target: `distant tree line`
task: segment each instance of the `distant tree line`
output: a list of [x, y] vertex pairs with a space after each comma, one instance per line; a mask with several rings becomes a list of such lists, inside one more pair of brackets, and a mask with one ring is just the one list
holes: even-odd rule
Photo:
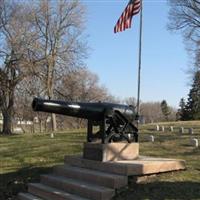
[[[152, 123], [166, 121], [175, 121], [176, 119], [176, 115], [177, 109], [173, 108], [173, 107], [168, 105], [166, 100], [164, 100], [160, 102], [159, 101], [155, 102], [140, 102], [140, 117], [142, 117], [144, 123]], [[136, 99], [132, 97], [128, 98], [127, 98], [121, 102], [128, 104], [126, 105], [131, 105], [134, 107], [136, 107]]]

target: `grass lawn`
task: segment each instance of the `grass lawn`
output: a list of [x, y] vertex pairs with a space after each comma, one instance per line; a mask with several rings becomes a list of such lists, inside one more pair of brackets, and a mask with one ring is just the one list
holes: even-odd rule
[[[173, 133], [166, 129], [164, 133], [155, 131], [155, 124], [141, 126], [140, 133], [140, 155], [185, 159], [187, 163], [187, 170], [183, 171], [168, 173], [164, 173], [150, 179], [147, 182], [138, 184], [131, 184], [129, 188], [123, 190], [120, 194], [115, 197], [116, 200], [120, 200], [124, 199], [129, 200], [135, 199], [138, 200], [170, 200], [174, 199], [179, 200], [181, 199], [194, 200], [200, 199], [200, 148], [195, 148], [190, 145], [190, 136], [187, 129], [185, 133], [181, 135], [179, 133], [179, 127], [194, 128], [194, 133], [192, 136], [200, 140], [200, 122], [178, 122], [174, 123], [162, 123], [166, 128], [172, 125], [174, 126], [174, 131]], [[39, 175], [50, 172], [52, 166], [63, 163], [64, 155], [77, 154], [82, 152], [82, 144], [86, 139], [86, 134], [84, 130], [61, 133], [56, 133], [54, 138], [50, 138], [50, 134], [27, 134], [8, 136], [0, 136], [0, 200], [15, 199], [15, 195], [20, 191], [26, 191], [28, 182], [35, 182], [39, 181]], [[154, 135], [155, 139], [154, 143], [147, 142], [148, 135]]]

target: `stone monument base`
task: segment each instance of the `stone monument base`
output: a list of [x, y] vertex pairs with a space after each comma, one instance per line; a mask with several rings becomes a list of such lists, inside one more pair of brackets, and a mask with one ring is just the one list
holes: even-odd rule
[[173, 171], [182, 170], [186, 169], [186, 162], [183, 160], [178, 159], [162, 158], [150, 157], [144, 156], [140, 156], [136, 159], [132, 160], [110, 161], [104, 162], [86, 159], [81, 156], [65, 156], [65, 163], [75, 166], [84, 168], [88, 168], [88, 169], [101, 171], [103, 172], [116, 174], [130, 176], [143, 176]]
[[139, 143], [125, 143], [122, 142], [118, 143], [109, 143], [105, 144], [97, 143], [84, 143], [83, 154], [83, 158], [86, 159], [100, 161], [104, 162], [107, 161], [111, 161], [130, 160], [134, 160], [138, 158], [139, 154]]

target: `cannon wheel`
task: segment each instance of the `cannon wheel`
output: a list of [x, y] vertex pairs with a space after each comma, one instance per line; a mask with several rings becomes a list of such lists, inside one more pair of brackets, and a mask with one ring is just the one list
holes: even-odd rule
[[[138, 142], [138, 129], [126, 118], [118, 111], [115, 111], [115, 113], [113, 117], [109, 117], [108, 122], [109, 120], [109, 126], [106, 131], [106, 138], [105, 142], [108, 143], [112, 142], [127, 141], [128, 143], [135, 142], [133, 141]], [[124, 125], [120, 127], [117, 122], [119, 119]], [[128, 137], [128, 134], [132, 135], [131, 136], [131, 138]]]
[[116, 142], [123, 141], [128, 141], [126, 142], [130, 143], [133, 141], [129, 139], [125, 134], [121, 133], [113, 133], [115, 132], [111, 133], [107, 136], [106, 141], [106, 143]]

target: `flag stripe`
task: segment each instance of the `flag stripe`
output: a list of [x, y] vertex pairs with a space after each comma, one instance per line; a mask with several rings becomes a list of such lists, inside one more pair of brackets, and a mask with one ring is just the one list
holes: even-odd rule
[[132, 17], [140, 12], [141, 0], [130, 0], [128, 4], [118, 20], [114, 28], [114, 33], [120, 32], [125, 30], [126, 29], [131, 28]]

